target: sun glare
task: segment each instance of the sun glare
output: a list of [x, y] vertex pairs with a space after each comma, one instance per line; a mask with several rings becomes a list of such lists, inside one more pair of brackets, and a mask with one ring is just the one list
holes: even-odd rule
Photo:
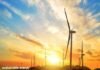
[[58, 65], [60, 61], [60, 58], [56, 55], [50, 55], [49, 57], [48, 55], [48, 60], [49, 64], [56, 65]]

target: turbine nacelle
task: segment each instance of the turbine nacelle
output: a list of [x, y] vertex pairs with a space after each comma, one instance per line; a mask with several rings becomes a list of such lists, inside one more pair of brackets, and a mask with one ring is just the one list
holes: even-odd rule
[[76, 31], [72, 30], [68, 31], [71, 33], [76, 33]]
[[85, 54], [82, 54], [83, 57]]

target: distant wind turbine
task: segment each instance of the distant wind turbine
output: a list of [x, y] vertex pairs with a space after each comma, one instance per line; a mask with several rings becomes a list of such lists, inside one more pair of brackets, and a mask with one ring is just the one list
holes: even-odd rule
[[31, 58], [31, 66], [32, 68], [34, 64], [35, 67], [36, 63], [36, 60], [35, 53]]
[[77, 32], [73, 30], [71, 30], [69, 22], [67, 16], [66, 10], [64, 9], [65, 14], [68, 26], [69, 32], [68, 40], [67, 45], [65, 56], [66, 59], [66, 57], [69, 45], [70, 42], [70, 70], [72, 70], [72, 48], [73, 44], [72, 46], [73, 42], [72, 44], [73, 40], [72, 42], [73, 38], [73, 34]]
[[83, 45], [83, 41], [82, 40], [81, 51], [80, 49], [81, 55], [80, 53], [81, 56], [79, 58], [79, 66], [83, 66], [82, 67], [83, 70], [84, 62], [84, 58], [83, 58], [85, 54], [84, 53]]
[[84, 54], [83, 45], [83, 40], [82, 42], [81, 53], [81, 60], [82, 68], [83, 70], [84, 63], [84, 59], [83, 58]]

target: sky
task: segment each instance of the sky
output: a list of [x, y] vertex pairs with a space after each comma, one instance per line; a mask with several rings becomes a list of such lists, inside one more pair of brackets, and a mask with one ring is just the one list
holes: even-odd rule
[[[84, 52], [85, 56], [84, 57], [84, 61], [85, 65], [91, 67], [91, 66], [94, 68], [99, 66], [100, 67], [100, 23], [100, 0], [0, 0], [0, 58], [1, 66], [6, 64], [10, 66], [11, 65], [17, 65], [18, 62], [20, 63], [18, 64], [19, 66], [21, 61], [21, 63], [26, 62], [26, 65], [27, 66], [29, 66], [32, 58], [34, 55], [36, 58], [36, 65], [44, 65], [44, 57], [45, 59], [44, 51], [46, 48], [47, 56], [47, 61], [49, 65], [49, 56], [55, 55], [56, 56], [60, 59], [60, 63], [62, 62], [63, 54], [64, 53], [65, 54], [68, 36], [68, 27], [66, 21], [65, 13], [64, 12], [64, 7], [66, 10], [71, 29], [75, 30], [76, 32], [73, 37], [73, 64], [75, 65], [79, 64], [80, 51], [82, 42], [83, 40]], [[65, 61], [65, 65], [69, 63], [69, 55], [68, 53], [67, 58]], [[25, 64], [21, 64], [24, 65], [25, 65]]]

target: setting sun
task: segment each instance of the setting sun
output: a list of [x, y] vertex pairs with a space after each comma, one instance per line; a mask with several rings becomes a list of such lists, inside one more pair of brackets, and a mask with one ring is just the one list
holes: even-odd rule
[[60, 57], [59, 57], [56, 55], [52, 55], [48, 56], [48, 60], [47, 58], [49, 64], [56, 65], [58, 65], [60, 61]]

